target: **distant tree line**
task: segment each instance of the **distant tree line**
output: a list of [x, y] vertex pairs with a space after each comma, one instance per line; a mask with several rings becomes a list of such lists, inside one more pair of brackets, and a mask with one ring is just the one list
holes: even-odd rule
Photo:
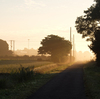
[[9, 50], [9, 47], [6, 41], [0, 39], [0, 56], [7, 56], [5, 55], [10, 56], [14, 55], [13, 54], [13, 52]]
[[38, 54], [37, 50], [33, 49], [34, 48], [28, 49], [29, 48], [25, 48], [22, 50], [18, 50], [14, 51], [14, 55], [22, 56], [26, 55], [30, 56], [34, 55], [38, 55]]
[[[44, 38], [41, 42], [42, 46], [40, 48], [39, 46], [38, 53], [39, 54], [41, 55], [33, 56], [35, 55], [30, 56], [26, 55], [22, 56], [13, 55], [15, 54], [13, 52], [9, 50], [9, 47], [6, 41], [2, 40], [0, 40], [0, 59], [15, 60], [39, 60], [37, 61], [47, 60], [55, 62], [69, 62], [70, 60], [70, 59], [69, 55], [72, 48], [72, 45], [70, 41], [66, 40], [62, 37], [60, 37], [56, 35], [48, 35], [48, 36]], [[47, 55], [49, 56], [44, 56]], [[73, 59], [74, 61], [74, 58]]]
[[40, 61], [51, 61], [51, 57], [49, 56], [33, 56], [35, 55], [30, 56], [26, 55], [21, 56], [15, 55], [17, 56], [9, 56], [5, 55], [7, 56], [0, 56], [0, 60], [27, 60]]

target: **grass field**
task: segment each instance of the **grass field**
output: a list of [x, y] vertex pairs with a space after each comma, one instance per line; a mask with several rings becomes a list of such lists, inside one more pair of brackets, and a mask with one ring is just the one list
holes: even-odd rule
[[85, 89], [86, 92], [86, 96], [87, 94], [88, 99], [100, 99], [100, 67], [96, 67], [96, 63], [93, 61], [90, 62], [85, 64], [84, 70], [84, 74], [85, 86], [86, 91]]
[[[33, 93], [39, 88], [52, 78], [54, 76], [58, 73], [59, 73], [65, 69], [72, 64], [56, 64], [49, 62], [34, 62], [32, 63], [21, 63], [22, 67], [19, 66], [21, 65], [12, 64], [12, 65], [10, 64], [6, 65], [2, 64], [0, 68], [6, 71], [1, 71], [2, 73], [4, 72], [9, 73], [12, 69], [17, 70], [15, 69], [20, 70], [16, 73], [17, 72], [7, 75], [9, 74], [5, 75], [1, 75], [0, 80], [0, 99], [27, 99], [25, 98], [29, 96]], [[32, 69], [32, 66], [36, 68]], [[29, 78], [31, 79], [28, 79]]]
[[52, 64], [52, 62], [44, 61], [39, 61], [25, 60], [13, 60], [9, 61], [11, 60], [7, 61], [3, 60], [5, 61], [0, 61], [0, 73], [9, 73], [16, 70], [22, 66], [26, 68], [29, 67], [31, 69], [32, 69], [46, 65], [51, 64]]

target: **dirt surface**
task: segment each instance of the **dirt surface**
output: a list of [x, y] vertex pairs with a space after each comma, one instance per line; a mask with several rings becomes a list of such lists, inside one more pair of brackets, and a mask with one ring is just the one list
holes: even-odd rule
[[75, 64], [71, 66], [59, 74], [56, 75], [56, 76], [43, 86], [35, 93], [26, 99], [88, 99], [85, 96], [84, 88], [83, 75], [83, 68], [81, 64], [77, 63], [78, 64]]

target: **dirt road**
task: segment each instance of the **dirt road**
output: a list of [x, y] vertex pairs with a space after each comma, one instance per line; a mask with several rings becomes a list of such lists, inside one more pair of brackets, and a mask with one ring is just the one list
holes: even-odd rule
[[56, 76], [52, 79], [46, 84], [38, 90], [38, 91], [28, 98], [29, 99], [88, 99], [85, 96], [84, 88], [83, 75], [83, 70], [82, 65], [77, 63], [78, 64], [75, 64], [65, 70], [61, 73]]

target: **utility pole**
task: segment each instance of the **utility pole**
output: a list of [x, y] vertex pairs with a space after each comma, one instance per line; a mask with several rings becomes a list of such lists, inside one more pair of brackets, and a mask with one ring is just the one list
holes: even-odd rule
[[12, 50], [12, 40], [10, 40], [10, 50]]
[[13, 51], [15, 50], [15, 40], [10, 40], [10, 50]]
[[[72, 60], [72, 49], [70, 52], [70, 63]], [[70, 41], [72, 44], [71, 35], [71, 26], [70, 29]]]
[[13, 40], [13, 51], [15, 51], [15, 40]]

